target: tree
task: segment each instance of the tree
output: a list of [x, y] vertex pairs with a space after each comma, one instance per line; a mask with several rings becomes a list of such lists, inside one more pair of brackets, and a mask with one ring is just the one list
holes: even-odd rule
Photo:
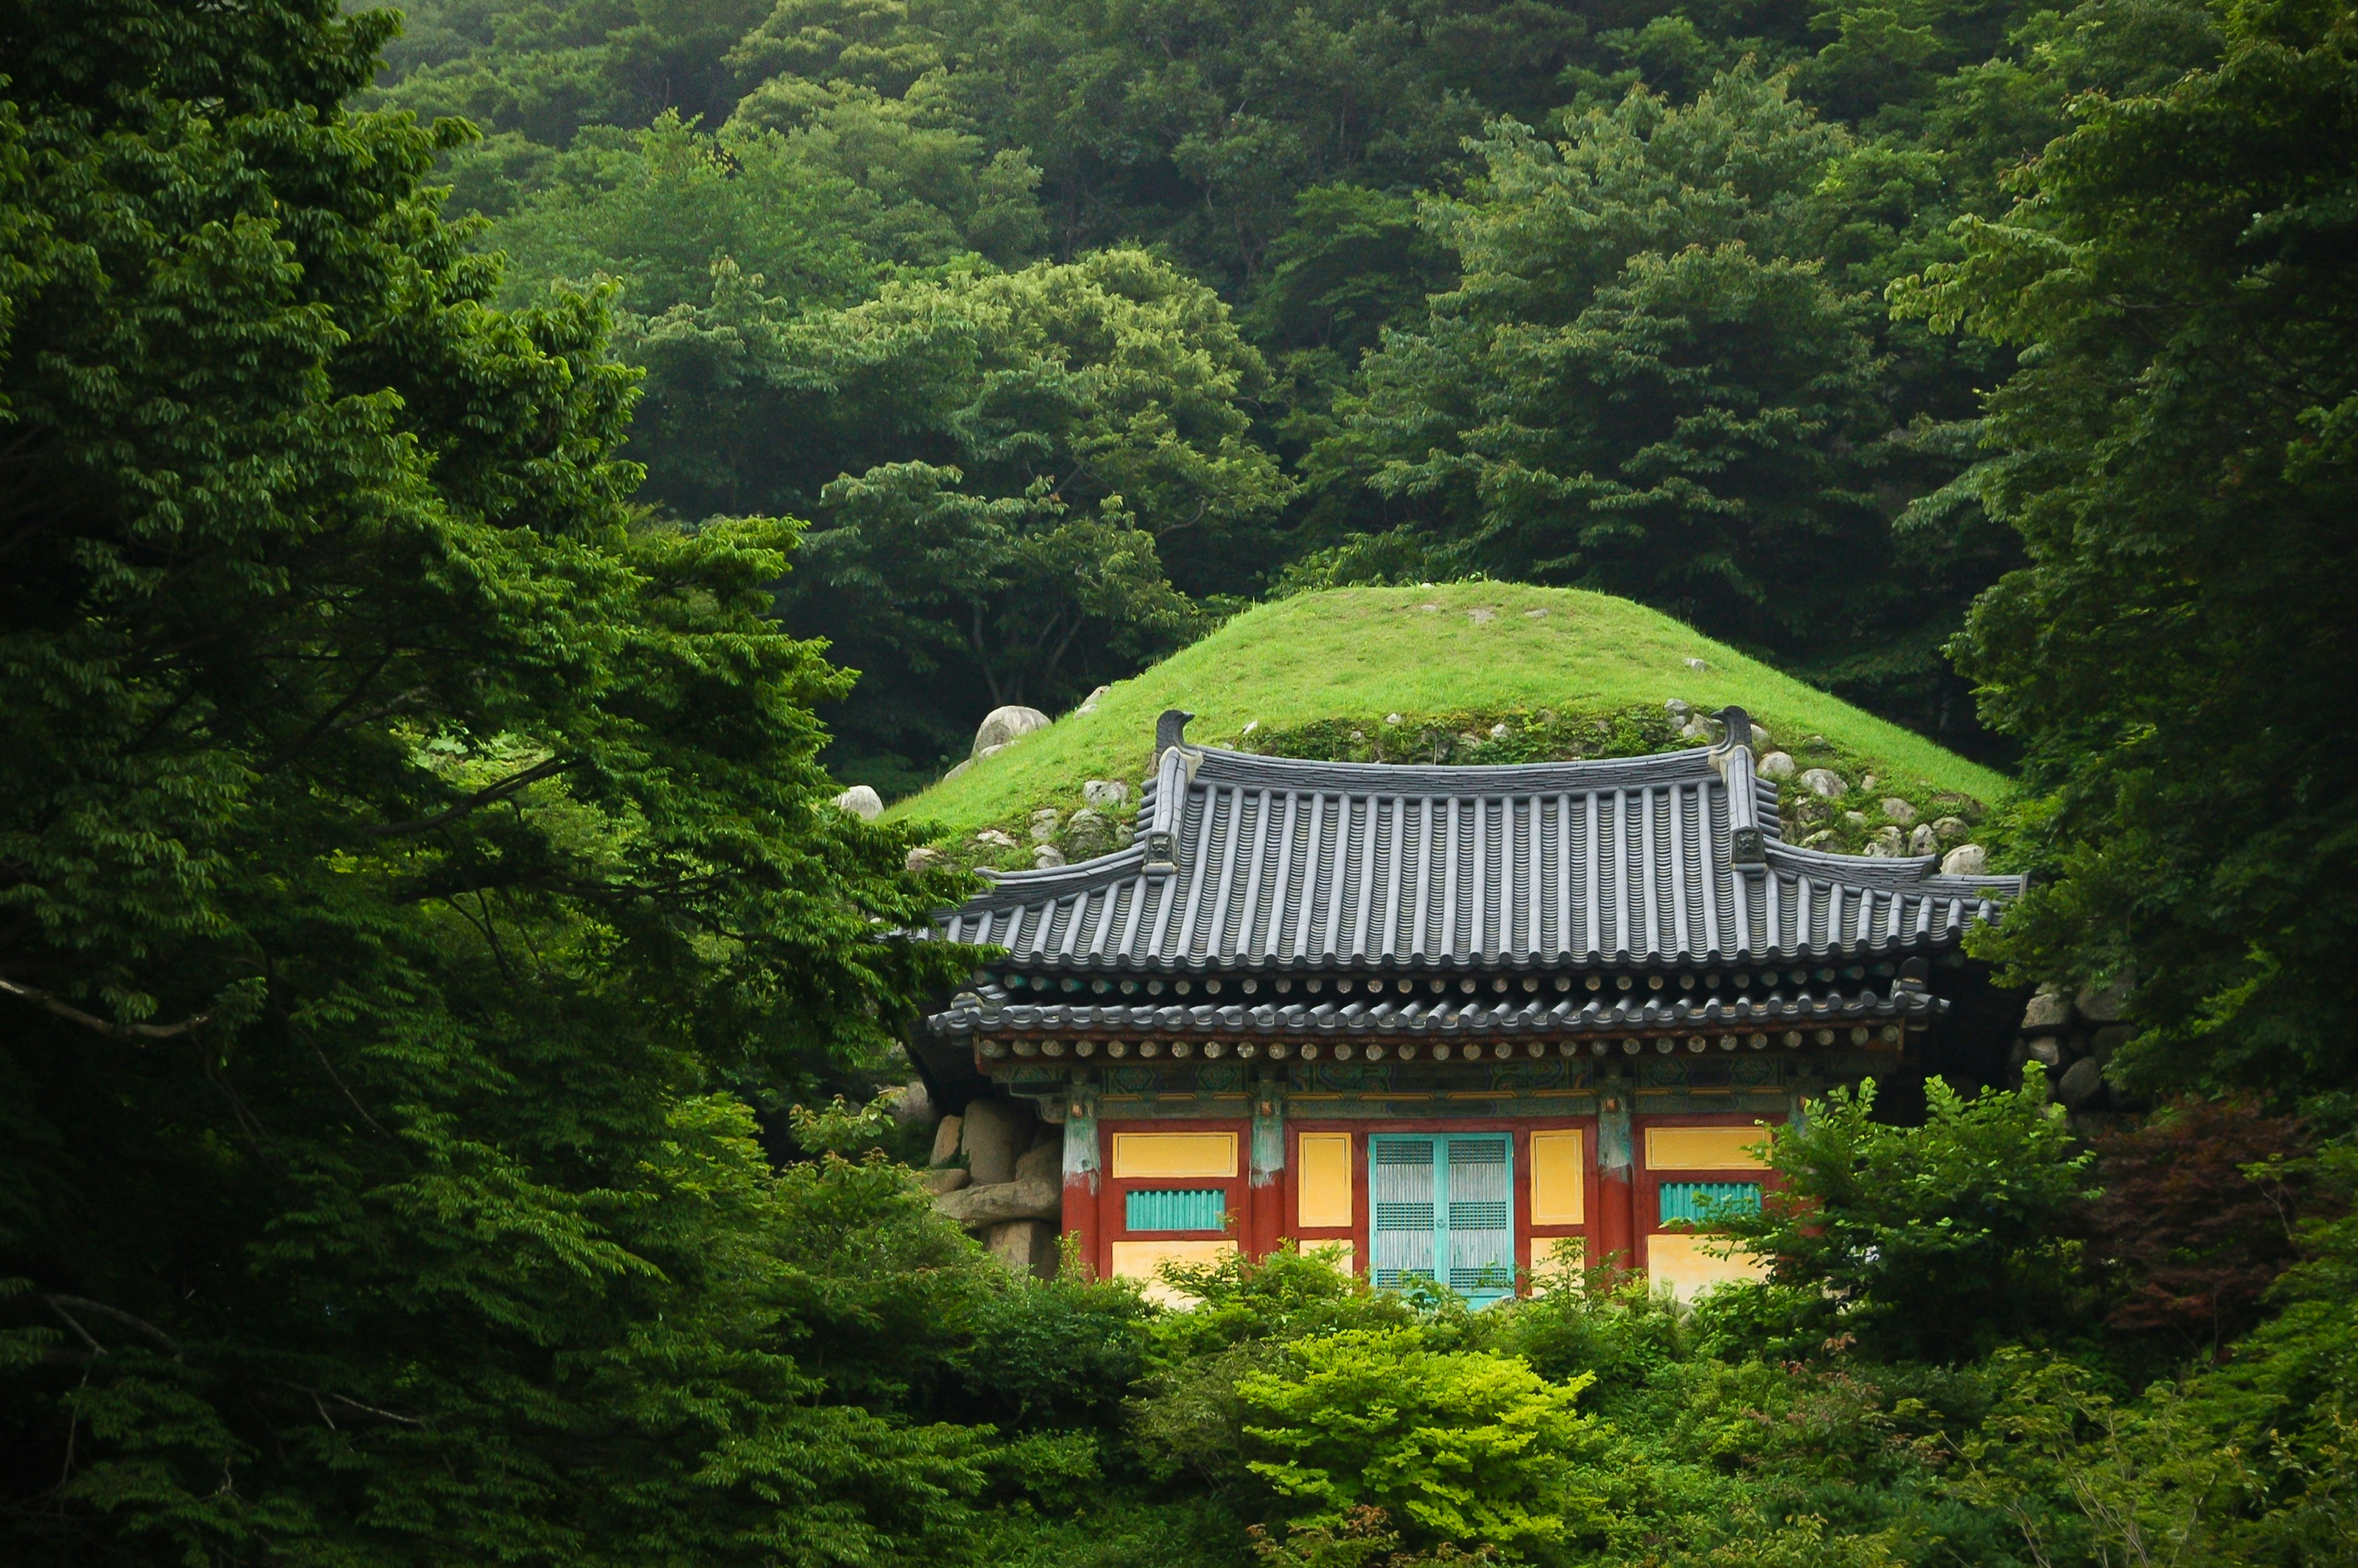
[[1806, 667], [1831, 663], [1927, 612], [1928, 600], [1895, 570], [1889, 504], [1876, 492], [1895, 456], [1866, 299], [1833, 287], [1813, 256], [1819, 182], [1850, 143], [1773, 80], [1743, 69], [1724, 74], [1690, 107], [1676, 107], [1641, 91], [1571, 122], [1561, 143], [1502, 122], [1483, 146], [1487, 171], [1461, 200], [1431, 203], [1427, 222], [1458, 258], [1463, 278], [1416, 330], [1394, 331], [1367, 362], [1365, 391], [1313, 461], [1367, 483], [1460, 569], [1597, 588], [1655, 604]]
[[633, 392], [589, 298], [498, 311], [496, 268], [466, 254], [423, 181], [456, 135], [338, 107], [367, 77], [389, 20], [309, 0], [235, 7], [121, 0], [0, 12], [0, 1481], [14, 1562], [863, 1562], [940, 1529], [979, 1483], [974, 1434], [848, 1401], [787, 1349], [796, 1308], [784, 1232], [805, 1209], [762, 1156], [757, 1117], [826, 1077], [873, 1069], [919, 990], [970, 960], [893, 938], [957, 886], [904, 876], [905, 837], [829, 809], [814, 706], [847, 681], [764, 616], [794, 533], [757, 519], [687, 533], [648, 523], [616, 452]]
[[[723, 433], [763, 445], [772, 488], [743, 499], [814, 515], [804, 568], [784, 589], [783, 611], [796, 629], [823, 634], [868, 683], [838, 727], [882, 783], [921, 783], [962, 750], [979, 715], [998, 703], [1058, 704], [1135, 670], [1201, 623], [1190, 595], [1242, 586], [1292, 487], [1250, 434], [1249, 406], [1266, 373], [1216, 296], [1165, 264], [1135, 251], [1110, 251], [1074, 264], [892, 286], [866, 305], [790, 321], [748, 305], [739, 341], [757, 347], [719, 407], [654, 408], [653, 417]], [[690, 327], [681, 312], [647, 329], [650, 339]]]
[[2269, 1286], [2296, 1259], [2296, 1227], [2309, 1191], [2308, 1140], [2297, 1119], [2266, 1115], [2250, 1098], [2189, 1100], [2164, 1108], [2142, 1125], [2105, 1139], [2099, 1145], [2103, 1195], [2094, 1206], [2093, 1249], [2099, 1261], [2118, 1271], [2121, 1293], [2105, 1320], [2117, 1334], [2156, 1340], [2173, 1361], [2195, 1350], [2216, 1358], [2261, 1320]]
[[2146, 1086], [2349, 1084], [2353, 1008], [2342, 979], [2358, 950], [2358, 797], [2346, 762], [2358, 741], [2341, 677], [2357, 650], [2347, 604], [2358, 581], [2358, 323], [2347, 268], [2358, 241], [2349, 203], [2358, 160], [2358, 24], [2346, 7], [2260, 5], [2228, 13], [2224, 60], [2139, 97], [2082, 99], [2076, 125], [2023, 174], [2011, 215], [1963, 227], [1967, 254], [1896, 289], [1899, 308], [2029, 350], [2029, 362], [1988, 399], [1990, 454], [1973, 483], [2021, 534], [2031, 561], [1982, 597], [1955, 651], [1992, 725], [2022, 739], [2033, 801], [2019, 816], [2022, 852], [2044, 872], [1981, 950], [2038, 978], [2136, 977], [2144, 1033], [2113, 1070]]
[[1921, 1128], [1901, 1128], [1873, 1120], [1874, 1085], [1834, 1089], [1770, 1145], [1769, 1163], [1785, 1180], [1755, 1214], [1721, 1214], [1716, 1227], [1764, 1260], [1799, 1327], [1813, 1335], [1845, 1336], [1868, 1354], [1895, 1358], [1959, 1360], [1980, 1357], [2006, 1341], [2051, 1342], [2082, 1314], [2081, 1245], [2072, 1234], [2075, 1209], [2091, 1193], [2087, 1173], [2093, 1156], [2071, 1153], [2071, 1136], [2059, 1108], [2050, 1106], [2034, 1070], [2023, 1087], [1962, 1100], [1938, 1077], [1926, 1081], [1927, 1116]]

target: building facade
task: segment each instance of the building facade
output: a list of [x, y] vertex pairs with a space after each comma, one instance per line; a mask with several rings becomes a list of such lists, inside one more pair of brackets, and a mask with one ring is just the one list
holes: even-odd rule
[[1131, 845], [1052, 871], [1011, 873], [938, 922], [939, 936], [1000, 951], [923, 1029], [917, 1054], [941, 1098], [1027, 1101], [1063, 1139], [1060, 1228], [1096, 1274], [1152, 1279], [1161, 1262], [1328, 1245], [1379, 1289], [1430, 1278], [1481, 1302], [1512, 1292], [1557, 1261], [1619, 1262], [1684, 1293], [1743, 1271], [1694, 1232], [1716, 1205], [1757, 1203], [1767, 1177], [1755, 1147], [1826, 1086], [1890, 1071], [1942, 1025], [1961, 937], [2020, 891], [2016, 878], [1942, 876], [1933, 860], [1835, 856], [1784, 843], [1772, 784], [1756, 778], [1748, 717], [1727, 709], [1723, 745], [1634, 759], [1498, 767], [1313, 763], [1186, 744], [1184, 713], [1164, 714]]

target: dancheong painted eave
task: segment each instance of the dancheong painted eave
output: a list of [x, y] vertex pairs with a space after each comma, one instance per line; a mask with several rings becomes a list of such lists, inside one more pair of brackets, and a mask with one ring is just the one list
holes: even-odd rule
[[[1935, 859], [1835, 856], [1784, 843], [1772, 787], [1755, 776], [1750, 747], [1738, 743], [1639, 758], [1493, 768], [1311, 762], [1183, 744], [1179, 715], [1167, 715], [1131, 847], [1066, 868], [1002, 874], [990, 891], [939, 917], [936, 935], [1004, 949], [1011, 967], [1074, 975], [1157, 975], [1659, 971], [1901, 958], [1943, 951], [2021, 891], [2018, 877], [1941, 875]], [[980, 995], [969, 992], [935, 1027], [973, 1027]], [[1782, 997], [1727, 1023], [1790, 1018]], [[1729, 734], [1748, 736], [1748, 718], [1731, 708]]]

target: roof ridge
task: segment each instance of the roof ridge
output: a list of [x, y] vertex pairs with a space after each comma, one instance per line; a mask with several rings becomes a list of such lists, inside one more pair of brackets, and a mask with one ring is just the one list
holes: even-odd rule
[[1222, 783], [1250, 783], [1256, 774], [1296, 787], [1324, 787], [1327, 792], [1357, 795], [1466, 795], [1587, 793], [1646, 783], [1692, 783], [1720, 776], [1710, 760], [1714, 748], [1704, 746], [1637, 756], [1509, 763], [1465, 764], [1334, 761], [1283, 757], [1219, 747], [1189, 745], [1183, 750], [1198, 757], [1190, 783], [1202, 783], [1207, 769]]

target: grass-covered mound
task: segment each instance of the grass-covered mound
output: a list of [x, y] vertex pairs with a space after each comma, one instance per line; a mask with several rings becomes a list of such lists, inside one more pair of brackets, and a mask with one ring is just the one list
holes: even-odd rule
[[[1823, 766], [1841, 774], [1853, 797], [1824, 802], [1787, 781], [1791, 835], [1828, 832], [1827, 847], [1857, 849], [1889, 820], [1880, 808], [1886, 796], [1909, 801], [1919, 818], [1975, 817], [2009, 787], [2005, 777], [1709, 639], [1659, 611], [1599, 593], [1504, 584], [1465, 583], [1424, 588], [1338, 589], [1262, 604], [1076, 712], [893, 806], [890, 816], [935, 823], [956, 859], [976, 864], [1030, 865], [1033, 813], [1078, 808], [1086, 780], [1139, 781], [1148, 763], [1156, 715], [1173, 707], [1195, 712], [1190, 741], [1283, 755], [1473, 763], [1620, 755], [1688, 746], [1665, 705], [1677, 698], [1706, 711], [1740, 704], [1803, 771]], [[976, 832], [1000, 829], [1014, 847], [976, 842]]]

